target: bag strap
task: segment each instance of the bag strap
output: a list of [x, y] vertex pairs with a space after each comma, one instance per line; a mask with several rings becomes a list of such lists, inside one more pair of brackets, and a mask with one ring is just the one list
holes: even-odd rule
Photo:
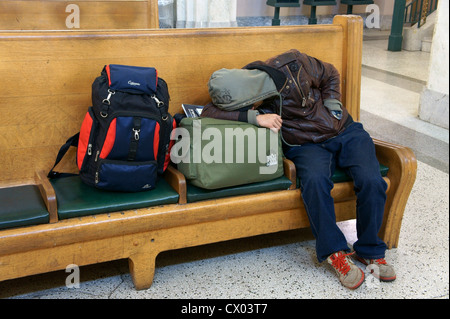
[[79, 133], [79, 132], [73, 136], [68, 139], [64, 145], [62, 145], [59, 151], [54, 165], [48, 174], [47, 177], [51, 179], [53, 178], [69, 176], [74, 176], [78, 174], [66, 173], [61, 173], [53, 171], [56, 166], [60, 162], [71, 146], [78, 147]]
[[136, 157], [140, 137], [141, 123], [142, 118], [140, 117], [133, 117], [133, 126], [132, 131], [133, 129], [134, 134], [132, 134], [130, 144], [127, 161], [134, 161]]

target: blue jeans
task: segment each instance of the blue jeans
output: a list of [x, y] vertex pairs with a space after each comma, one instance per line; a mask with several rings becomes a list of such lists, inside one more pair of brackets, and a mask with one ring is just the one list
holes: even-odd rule
[[354, 187], [357, 197], [356, 208], [357, 216], [356, 227], [358, 240], [354, 243], [353, 247], [357, 254], [364, 258], [376, 259], [385, 257], [386, 244], [377, 236], [382, 224], [386, 195], [387, 185], [380, 173], [378, 161], [376, 157], [374, 144], [370, 136], [363, 128], [361, 123], [354, 122], [343, 132], [337, 136], [321, 143], [310, 143], [299, 146], [285, 146], [285, 156], [294, 162], [300, 182], [300, 187], [304, 204], [307, 212], [313, 234], [316, 239], [316, 254], [320, 263], [331, 254], [340, 250], [349, 251], [346, 238], [337, 225], [334, 207], [334, 201], [330, 194], [333, 184], [331, 178], [337, 166], [346, 171], [354, 179]]

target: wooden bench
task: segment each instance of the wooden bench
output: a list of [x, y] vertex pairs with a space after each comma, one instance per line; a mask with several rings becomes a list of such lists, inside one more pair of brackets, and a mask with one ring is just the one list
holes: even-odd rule
[[[70, 31], [0, 32], [0, 66], [3, 88], [0, 98], [0, 195], [9, 199], [11, 194], [26, 194], [35, 201], [37, 216], [44, 210], [44, 216], [33, 221], [24, 217], [28, 225], [12, 223], [0, 230], [0, 281], [63, 269], [69, 264], [84, 265], [125, 258], [129, 260], [130, 272], [137, 290], [150, 287], [154, 276], [156, 256], [163, 251], [306, 227], [309, 223], [296, 182], [295, 168], [290, 161], [285, 161], [286, 178], [271, 185], [251, 185], [242, 189], [195, 196], [196, 191], [180, 173], [172, 168], [168, 169], [160, 187], [147, 193], [150, 199], [122, 198], [123, 202], [91, 212], [88, 196], [99, 191], [82, 185], [76, 177], [51, 183], [45, 176], [53, 164], [60, 146], [79, 129], [91, 98], [91, 84], [106, 63], [157, 67], [160, 76], [167, 81], [171, 95], [170, 110], [172, 114], [181, 112], [181, 103], [205, 105], [210, 100], [206, 83], [213, 72], [221, 68], [240, 68], [253, 60], [263, 60], [293, 48], [334, 64], [341, 73], [343, 102], [355, 120], [359, 119], [362, 41], [362, 19], [356, 16], [336, 16], [332, 25], [205, 29], [180, 29], [124, 31]], [[404, 209], [416, 175], [416, 159], [409, 148], [375, 140], [379, 162], [389, 168], [385, 179], [389, 185], [383, 225], [380, 235], [391, 248], [397, 246]], [[355, 198], [352, 181], [337, 181], [332, 192], [338, 221], [355, 219]], [[73, 151], [69, 160], [60, 164], [59, 171], [76, 171]], [[23, 201], [16, 198], [13, 217], [24, 212]], [[0, 211], [12, 208], [2, 201]], [[133, 209], [134, 201], [139, 201], [141, 207]]]

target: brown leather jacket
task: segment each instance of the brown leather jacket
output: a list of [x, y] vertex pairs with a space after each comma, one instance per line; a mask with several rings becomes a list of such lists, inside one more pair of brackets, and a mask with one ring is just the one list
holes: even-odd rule
[[[351, 117], [345, 108], [340, 102], [340, 75], [334, 66], [293, 49], [277, 56], [271, 58], [264, 62], [256, 61], [244, 67], [248, 69], [260, 69], [266, 71], [273, 79], [282, 97], [282, 105], [280, 110], [280, 101], [276, 98], [264, 102], [257, 110], [262, 113], [276, 113], [281, 115], [283, 121], [282, 130], [282, 135], [284, 142], [290, 145], [299, 145], [310, 142], [319, 143], [337, 135], [345, 129], [352, 121]], [[202, 116], [234, 120], [245, 120], [240, 111], [230, 112], [223, 111], [209, 103], [202, 112]]]

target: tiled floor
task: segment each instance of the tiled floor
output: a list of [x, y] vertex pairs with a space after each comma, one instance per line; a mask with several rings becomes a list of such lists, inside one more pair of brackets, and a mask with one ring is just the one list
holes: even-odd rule
[[[420, 91], [427, 79], [427, 66], [429, 54], [421, 52], [387, 52], [387, 40], [364, 41], [361, 119], [367, 130], [375, 137], [409, 146], [415, 151], [419, 161], [417, 178], [406, 208], [398, 248], [387, 251], [387, 260], [396, 266], [397, 280], [390, 283], [380, 283], [369, 276], [363, 285], [355, 291], [348, 290], [340, 285], [333, 271], [326, 263], [319, 264], [315, 258], [314, 240], [309, 229], [288, 232], [163, 253], [158, 256], [154, 282], [150, 290], [136, 291], [133, 286], [126, 261], [118, 261], [80, 268], [81, 283], [79, 288], [67, 288], [65, 284], [68, 273], [62, 271], [13, 280], [0, 283], [0, 298], [207, 298], [324, 298], [328, 299], [345, 298], [353, 299], [404, 298], [449, 298], [449, 178], [448, 173], [449, 153], [449, 131], [417, 119]], [[356, 239], [354, 221], [339, 223], [351, 245]]]

